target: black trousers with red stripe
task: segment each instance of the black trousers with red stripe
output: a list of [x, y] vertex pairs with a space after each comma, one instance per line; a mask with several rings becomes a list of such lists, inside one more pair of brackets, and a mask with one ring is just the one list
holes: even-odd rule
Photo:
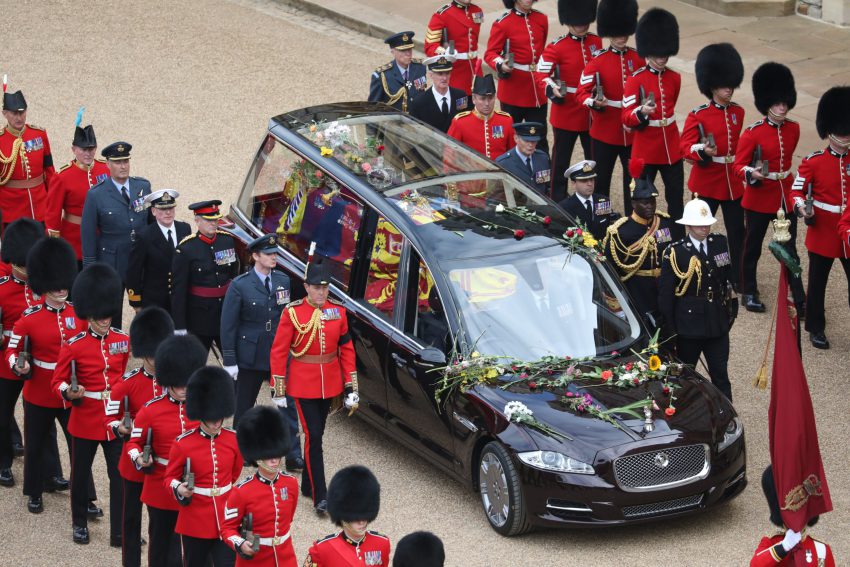
[[91, 482], [93, 462], [98, 446], [102, 446], [106, 464], [106, 468], [109, 479], [109, 487], [110, 501], [109, 505], [110, 523], [110, 534], [113, 539], [121, 536], [122, 531], [123, 485], [118, 470], [118, 463], [121, 454], [122, 442], [116, 439], [111, 441], [86, 439], [72, 436], [72, 466], [71, 489], [71, 504], [73, 525], [81, 527], [88, 527], [87, 510], [89, 498], [89, 487]]
[[592, 159], [596, 161], [596, 172], [595, 193], [610, 196], [610, 188], [613, 172], [618, 159], [622, 169], [623, 213], [626, 217], [632, 213], [630, 184], [631, 177], [628, 171], [628, 164], [631, 154], [631, 146], [621, 146], [609, 144], [592, 138]]
[[[58, 455], [56, 422], [58, 421], [64, 433], [69, 450], [72, 446], [71, 438], [67, 431], [67, 426], [70, 409], [43, 407], [24, 401], [25, 450], [24, 471], [24, 494], [33, 497], [41, 497], [44, 489], [44, 481], [51, 476], [62, 476], [62, 471]], [[96, 500], [93, 479], [89, 487], [89, 500]]]
[[122, 526], [122, 558], [124, 567], [141, 567], [141, 543], [142, 509], [141, 495], [143, 484], [123, 479], [123, 503]]
[[180, 537], [174, 532], [178, 516], [178, 511], [162, 509], [151, 506], [147, 506], [149, 520], [148, 543], [148, 566], [179, 567], [183, 564]]
[[314, 505], [327, 498], [327, 490], [324, 467], [322, 439], [331, 405], [333, 399], [312, 399], [296, 398], [295, 402], [304, 435], [304, 450], [306, 466], [302, 472], [301, 490], [303, 495], [312, 497]]

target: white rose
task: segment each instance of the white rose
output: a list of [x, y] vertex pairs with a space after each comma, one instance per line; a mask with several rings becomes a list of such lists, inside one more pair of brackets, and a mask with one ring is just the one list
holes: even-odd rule
[[505, 207], [501, 204], [498, 204], [495, 209], [496, 212], [498, 213], [502, 213], [505, 211]]

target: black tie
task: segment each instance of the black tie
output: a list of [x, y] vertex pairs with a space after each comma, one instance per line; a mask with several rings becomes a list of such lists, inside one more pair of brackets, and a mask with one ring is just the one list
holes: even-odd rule
[[122, 194], [124, 199], [129, 206], [130, 203], [130, 199], [128, 190], [126, 186], [122, 186], [121, 189]]
[[173, 230], [169, 229], [167, 231], [167, 239], [172, 248], [174, 247], [174, 241], [172, 235], [172, 231]]
[[267, 292], [268, 295], [270, 296], [272, 292], [271, 291], [270, 277], [266, 275], [265, 280], [265, 285]]
[[590, 199], [585, 200], [585, 207], [588, 214], [588, 216], [591, 220], [593, 217], [593, 211]]
[[449, 110], [447, 102], [447, 98], [445, 96], [443, 97], [442, 98], [442, 103], [441, 107], [442, 113], [446, 118], [449, 114]]
[[402, 73], [403, 81], [406, 82], [407, 82], [408, 78], [408, 71], [405, 69]]
[[704, 242], [700, 242], [699, 248], [699, 252], [703, 259], [707, 258]]
[[533, 177], [533, 170], [531, 160], [531, 156], [527, 157], [525, 161], [528, 174]]

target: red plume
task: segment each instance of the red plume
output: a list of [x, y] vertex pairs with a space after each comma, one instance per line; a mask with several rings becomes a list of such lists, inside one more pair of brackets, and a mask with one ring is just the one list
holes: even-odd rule
[[632, 157], [629, 161], [628, 168], [630, 176], [634, 179], [640, 179], [643, 174], [645, 163], [644, 159]]
[[477, 57], [476, 62], [474, 68], [474, 76], [479, 77], [483, 76], [482, 71], [482, 59]]

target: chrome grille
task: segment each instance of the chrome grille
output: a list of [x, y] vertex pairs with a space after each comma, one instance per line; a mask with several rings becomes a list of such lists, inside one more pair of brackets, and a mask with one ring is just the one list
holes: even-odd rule
[[650, 451], [618, 458], [614, 462], [614, 475], [619, 486], [626, 491], [640, 491], [655, 490], [684, 485], [706, 477], [710, 468], [708, 445], [698, 444]]
[[677, 511], [696, 506], [701, 503], [703, 496], [702, 494], [695, 495], [669, 501], [624, 507], [623, 514], [625, 518], [636, 518], [650, 516]]

